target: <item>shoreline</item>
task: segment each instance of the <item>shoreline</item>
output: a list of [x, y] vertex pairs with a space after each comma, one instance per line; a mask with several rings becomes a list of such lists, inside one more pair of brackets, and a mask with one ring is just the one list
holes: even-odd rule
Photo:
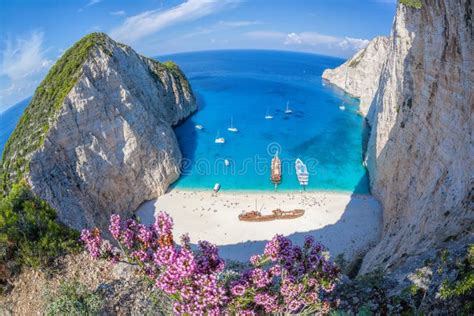
[[[281, 194], [292, 193], [296, 194], [301, 193], [316, 193], [339, 194], [345, 194], [350, 195], [355, 197], [362, 196], [373, 197], [371, 193], [355, 193], [350, 191], [340, 190], [341, 191], [336, 190], [306, 189], [307, 190], [287, 189], [276, 190], [267, 189], [269, 190], [257, 189], [250, 190], [248, 189], [226, 189], [221, 188], [218, 194], [227, 193], [243, 193], [254, 194], [252, 193], [263, 194], [269, 193], [274, 194]], [[167, 194], [173, 191], [200, 192], [204, 193], [207, 192], [212, 193], [213, 189], [211, 188], [202, 188], [178, 187], [174, 187], [172, 184], [168, 189], [165, 194]]]
[[[143, 203], [136, 212], [143, 222], [148, 224], [153, 222], [155, 212], [166, 211], [173, 217], [175, 226], [175, 239], [187, 232], [193, 244], [200, 240], [206, 240], [218, 246], [221, 256], [225, 259], [245, 261], [253, 254], [261, 253], [266, 242], [278, 233], [289, 237], [295, 243], [302, 244], [305, 236], [309, 234], [326, 246], [333, 258], [342, 252], [347, 260], [366, 250], [379, 239], [382, 225], [382, 213], [380, 205], [371, 195], [318, 191], [285, 192], [259, 191], [221, 191], [214, 197], [212, 191], [172, 188], [164, 196]], [[269, 214], [274, 209], [279, 208], [286, 210], [301, 208], [305, 209], [305, 214], [299, 218], [288, 220], [278, 220], [266, 222], [243, 222], [238, 220], [238, 215], [243, 211], [255, 210], [256, 200], [258, 210], [262, 209], [262, 214]]]

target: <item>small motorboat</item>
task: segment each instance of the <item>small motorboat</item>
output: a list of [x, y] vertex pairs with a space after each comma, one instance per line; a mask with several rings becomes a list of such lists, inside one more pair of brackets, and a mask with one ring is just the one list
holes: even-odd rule
[[293, 112], [289, 107], [289, 101], [287, 101], [287, 103], [286, 108], [284, 113], [287, 114], [291, 114]]
[[267, 107], [266, 116], [265, 114], [265, 119], [269, 120], [274, 118], [273, 117], [273, 116], [269, 114], [269, 110]]
[[220, 191], [221, 185], [218, 183], [216, 183], [213, 188], [213, 190], [214, 194], [218, 193], [219, 189]]
[[230, 164], [229, 160], [227, 159], [225, 159], [224, 162], [225, 166], [229, 166]]
[[194, 126], [196, 127], [195, 128], [199, 130], [202, 130], [204, 128], [203, 125], [198, 124]]
[[219, 130], [215, 139], [215, 143], [218, 144], [223, 144], [225, 143], [225, 139], [222, 137], [220, 137], [220, 133]]
[[340, 106], [339, 105], [339, 109], [343, 111], [347, 108], [344, 106], [344, 104]]
[[302, 185], [304, 187], [308, 185], [309, 179], [309, 173], [308, 173], [306, 165], [298, 158], [295, 162], [295, 166], [297, 178], [301, 186]]
[[231, 117], [231, 120], [230, 127], [228, 127], [228, 131], [233, 132], [238, 132], [238, 129], [237, 128], [233, 126], [233, 117]]

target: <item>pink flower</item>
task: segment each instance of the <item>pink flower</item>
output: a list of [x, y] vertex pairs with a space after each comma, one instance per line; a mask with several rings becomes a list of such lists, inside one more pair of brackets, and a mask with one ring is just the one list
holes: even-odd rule
[[154, 263], [160, 266], [163, 265], [171, 265], [175, 260], [177, 255], [174, 247], [170, 246], [166, 246], [168, 247], [163, 247], [158, 249], [153, 256]]
[[246, 291], [246, 287], [240, 284], [234, 285], [231, 289], [232, 294], [236, 296], [240, 296], [244, 295]]
[[116, 214], [112, 214], [114, 215], [111, 215], [110, 220], [109, 230], [114, 239], [118, 240], [120, 236], [121, 232], [121, 219], [120, 215]]
[[[111, 215], [109, 230], [111, 234], [123, 246], [125, 254], [123, 258], [131, 263], [139, 261], [141, 273], [154, 281], [157, 288], [162, 290], [174, 300], [173, 305], [174, 313], [180, 315], [256, 315], [256, 311], [269, 314], [280, 312], [296, 313], [324, 299], [324, 295], [334, 289], [335, 281], [339, 271], [321, 252], [324, 248], [321, 244], [316, 243], [312, 237], [306, 237], [304, 247], [293, 245], [288, 238], [277, 235], [265, 245], [264, 254], [252, 256], [250, 261], [254, 267], [231, 276], [231, 281], [235, 276], [236, 281], [228, 283], [221, 273], [225, 267], [224, 261], [220, 256], [216, 246], [206, 241], [199, 241], [195, 252], [191, 249], [189, 236], [185, 235], [181, 238], [181, 247], [173, 242], [173, 220], [167, 213], [159, 212], [153, 225], [147, 226], [130, 219], [123, 221], [119, 215]], [[115, 263], [119, 258], [119, 252], [108, 243], [103, 241], [98, 229], [81, 231], [81, 239], [93, 258], [104, 257]], [[322, 312], [329, 312], [330, 303], [324, 300]]]
[[280, 265], [276, 264], [276, 265], [270, 268], [269, 271], [272, 276], [280, 276], [282, 271], [282, 269]]
[[259, 293], [255, 295], [254, 300], [255, 303], [264, 307], [265, 312], [269, 313], [274, 312], [278, 310], [277, 298], [275, 296], [265, 293]]
[[295, 312], [299, 310], [303, 305], [303, 302], [299, 300], [295, 299], [296, 300], [293, 300], [289, 303], [288, 308], [291, 312]]
[[254, 255], [250, 257], [250, 261], [252, 265], [256, 266], [259, 265], [259, 264], [262, 259], [263, 258], [259, 255]]
[[160, 235], [168, 235], [172, 234], [173, 222], [173, 220], [167, 213], [163, 212], [159, 212], [159, 213], [156, 217], [155, 222], [153, 226], [156, 232]]
[[93, 229], [92, 231], [85, 229], [83, 229], [81, 233], [81, 240], [84, 244], [87, 250], [93, 258], [98, 258], [102, 255], [101, 254], [102, 239], [100, 235], [100, 231], [97, 229]]
[[251, 269], [250, 274], [253, 283], [255, 284], [257, 288], [261, 288], [265, 287], [271, 283], [272, 282], [272, 278], [269, 274], [269, 273], [260, 268], [256, 268], [252, 270]]

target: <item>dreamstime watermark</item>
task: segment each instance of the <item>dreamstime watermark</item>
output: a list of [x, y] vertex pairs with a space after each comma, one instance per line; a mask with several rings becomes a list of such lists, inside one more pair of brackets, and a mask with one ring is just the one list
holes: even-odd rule
[[[280, 157], [282, 172], [286, 175], [296, 175], [295, 162], [298, 157], [293, 157], [281, 156], [282, 152], [282, 148], [279, 143], [273, 142], [267, 146], [266, 150], [267, 154], [263, 156], [258, 154], [242, 159], [237, 160], [230, 158], [218, 158], [214, 159], [204, 158], [200, 158], [193, 160], [184, 157], [181, 162], [181, 174], [184, 176], [193, 176], [191, 175], [207, 176], [220, 175], [231, 176], [238, 175], [236, 176], [256, 175], [261, 176], [270, 175], [271, 171], [271, 162], [276, 153]], [[305, 158], [304, 162], [307, 168], [309, 175], [316, 175], [316, 171], [319, 164], [318, 160], [314, 158]]]

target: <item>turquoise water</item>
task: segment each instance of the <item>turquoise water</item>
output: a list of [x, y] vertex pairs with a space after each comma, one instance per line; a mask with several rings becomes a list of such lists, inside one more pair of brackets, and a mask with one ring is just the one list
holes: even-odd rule
[[[294, 162], [297, 157], [306, 162], [310, 175], [310, 183], [307, 190], [345, 191], [359, 193], [367, 193], [369, 189], [366, 169], [362, 165], [363, 149], [366, 142], [367, 129], [363, 118], [357, 114], [359, 101], [330, 86], [321, 84], [321, 76], [323, 69], [336, 67], [345, 61], [340, 59], [323, 56], [290, 52], [238, 50], [231, 51], [197, 52], [158, 57], [162, 60], [172, 59], [181, 66], [190, 81], [198, 99], [199, 111], [175, 129], [183, 155], [183, 174], [174, 186], [181, 188], [194, 188], [211, 189], [216, 182], [222, 184], [222, 190], [274, 190], [273, 185], [270, 181], [270, 163], [275, 150], [279, 150], [283, 171], [283, 180], [278, 190], [300, 190], [295, 173]], [[27, 104], [29, 99], [0, 114], [0, 152]], [[239, 133], [227, 132], [232, 116]], [[218, 129], [226, 144], [214, 144]], [[291, 115], [283, 114], [288, 100], [293, 111]], [[263, 119], [268, 109], [274, 117], [271, 121]], [[203, 124], [204, 130], [196, 130], [195, 124]], [[338, 108], [343, 102], [346, 108], [344, 112]], [[224, 166], [224, 159], [230, 160], [230, 166]]]
[[[278, 190], [299, 190], [294, 164], [295, 158], [300, 158], [307, 164], [311, 182], [306, 190], [348, 191], [358, 193], [368, 193], [369, 189], [366, 169], [362, 165], [363, 150], [366, 140], [367, 130], [364, 119], [357, 114], [359, 101], [321, 82], [322, 70], [340, 65], [344, 60], [323, 56], [289, 52], [269, 51], [237, 50], [230, 51], [196, 52], [158, 57], [162, 60], [171, 59], [178, 63], [186, 74], [198, 99], [199, 111], [175, 129], [183, 155], [183, 174], [175, 185], [179, 188], [212, 188], [216, 182], [221, 184], [223, 190], [274, 190], [273, 185], [270, 181], [270, 163], [275, 150], [279, 151], [283, 169], [283, 180]], [[234, 133], [227, 131], [231, 118], [240, 132]], [[225, 138], [225, 144], [214, 144], [218, 133]], [[284, 110], [288, 101], [293, 114], [285, 114]], [[265, 120], [267, 109], [274, 119]], [[203, 131], [195, 129], [196, 124], [204, 125]], [[343, 111], [338, 107], [343, 103], [347, 108]], [[224, 166], [224, 159], [229, 160], [230, 166]]]

